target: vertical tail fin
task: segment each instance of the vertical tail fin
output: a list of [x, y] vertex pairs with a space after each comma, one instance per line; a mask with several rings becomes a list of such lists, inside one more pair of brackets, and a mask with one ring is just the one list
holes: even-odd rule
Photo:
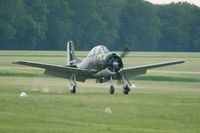
[[69, 41], [67, 44], [67, 65], [69, 65], [69, 66], [74, 64], [76, 61], [74, 52], [74, 48], [73, 41]]

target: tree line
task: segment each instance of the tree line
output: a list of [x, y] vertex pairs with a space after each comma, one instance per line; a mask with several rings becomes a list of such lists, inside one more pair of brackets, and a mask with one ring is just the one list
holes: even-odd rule
[[13, 0], [0, 0], [0, 49], [2, 50], [6, 49], [23, 50], [62, 50], [66, 49], [66, 42], [70, 40], [74, 41], [76, 50], [88, 50], [94, 46], [102, 43], [112, 50], [122, 50], [125, 43], [137, 51], [200, 51], [200, 8], [194, 5], [191, 5], [187, 3], [174, 3], [167, 5], [154, 5], [148, 2], [141, 0]]

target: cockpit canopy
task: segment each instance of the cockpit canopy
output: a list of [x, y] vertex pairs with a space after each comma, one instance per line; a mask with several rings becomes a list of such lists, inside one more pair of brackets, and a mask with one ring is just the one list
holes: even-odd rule
[[109, 52], [109, 51], [104, 45], [101, 45], [97, 46], [92, 49], [91, 50], [88, 55], [88, 56], [92, 56], [100, 54], [105, 54]]

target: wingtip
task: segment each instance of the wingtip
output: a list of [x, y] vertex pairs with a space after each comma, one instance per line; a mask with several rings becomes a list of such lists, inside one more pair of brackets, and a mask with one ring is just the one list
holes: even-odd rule
[[20, 61], [16, 61], [12, 62], [12, 64], [18, 64], [19, 62]]
[[24, 61], [15, 61], [11, 63], [14, 64], [19, 64]]
[[177, 60], [174, 62], [181, 63], [185, 63], [187, 61], [185, 60]]
[[181, 63], [185, 63], [187, 61], [185, 60], [180, 60]]

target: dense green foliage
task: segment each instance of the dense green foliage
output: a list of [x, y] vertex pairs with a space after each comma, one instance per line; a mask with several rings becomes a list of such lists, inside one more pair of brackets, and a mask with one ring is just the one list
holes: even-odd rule
[[124, 44], [130, 45], [134, 50], [141, 51], [143, 50], [148, 51], [200, 51], [200, 8], [196, 6], [185, 3], [173, 3], [169, 5], [156, 5], [140, 0], [100, 0], [28, 0], [0, 0], [0, 49], [29, 49], [60, 50], [66, 48], [66, 41], [73, 40], [78, 50], [88, 50], [92, 47], [98, 44], [104, 44], [113, 50], [122, 50]]

